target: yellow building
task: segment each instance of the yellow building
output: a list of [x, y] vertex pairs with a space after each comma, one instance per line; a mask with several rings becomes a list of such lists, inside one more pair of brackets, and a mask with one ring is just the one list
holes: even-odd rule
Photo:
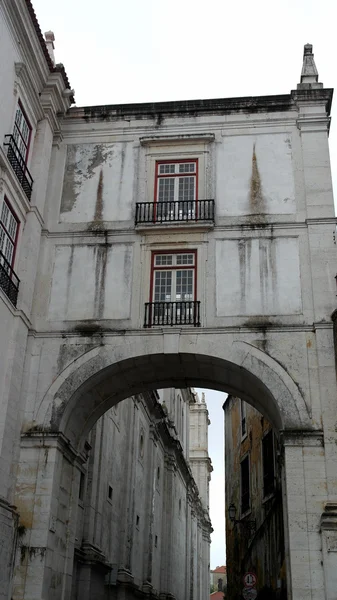
[[227, 579], [228, 577], [227, 596], [228, 600], [235, 600], [244, 597], [243, 592], [245, 587], [244, 574], [252, 573], [253, 588], [257, 591], [251, 595], [259, 600], [283, 600], [287, 598], [285, 570], [285, 559], [281, 477], [282, 475], [282, 464], [277, 436], [267, 419], [255, 409], [245, 402], [229, 395], [224, 405], [225, 425], [226, 513], [228, 517], [226, 527]]

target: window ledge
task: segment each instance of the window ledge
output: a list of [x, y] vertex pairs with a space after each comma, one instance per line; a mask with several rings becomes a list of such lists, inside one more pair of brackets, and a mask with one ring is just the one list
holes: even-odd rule
[[182, 221], [174, 223], [141, 223], [136, 225], [135, 228], [136, 231], [140, 231], [144, 233], [152, 233], [156, 231], [175, 230], [179, 231], [183, 230], [187, 230], [208, 231], [214, 229], [215, 225], [214, 222], [202, 221], [195, 222], [187, 221]]
[[207, 142], [207, 143], [215, 141], [215, 135], [211, 133], [201, 133], [197, 134], [170, 135], [154, 136], [140, 137], [140, 144], [144, 146], [149, 145], [162, 145], [163, 143], [172, 142]]
[[266, 504], [269, 501], [275, 497], [275, 490], [274, 490], [268, 494], [269, 495], [264, 496], [262, 500], [262, 504]]
[[245, 511], [245, 512], [241, 514], [240, 520], [242, 520], [251, 515], [252, 511], [250, 507], [249, 509]]

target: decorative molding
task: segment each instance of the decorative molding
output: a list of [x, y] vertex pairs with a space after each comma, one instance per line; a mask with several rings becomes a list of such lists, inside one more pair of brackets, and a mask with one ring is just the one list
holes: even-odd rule
[[324, 447], [324, 436], [323, 431], [319, 430], [315, 431], [301, 430], [281, 430], [280, 435], [281, 441], [284, 446], [309, 447]]
[[[337, 532], [337, 502], [327, 502], [324, 507], [324, 511], [321, 516], [321, 523], [320, 521], [321, 530], [331, 531], [332, 530]], [[328, 541], [330, 536], [328, 536], [327, 540], [328, 552], [331, 551], [337, 552], [337, 536], [335, 533], [333, 540]], [[329, 544], [331, 549], [329, 551]]]
[[46, 448], [46, 447], [59, 449], [66, 458], [73, 464], [79, 462], [80, 465], [87, 461], [87, 457], [85, 453], [78, 453], [77, 451], [63, 433], [59, 432], [44, 431], [42, 426], [36, 425], [32, 425], [31, 429], [21, 434], [21, 447], [35, 447]]
[[170, 143], [188, 144], [201, 143], [207, 143], [214, 142], [215, 138], [215, 133], [192, 133], [190, 134], [162, 135], [160, 136], [147, 136], [139, 138], [140, 145], [145, 146], [160, 145]]

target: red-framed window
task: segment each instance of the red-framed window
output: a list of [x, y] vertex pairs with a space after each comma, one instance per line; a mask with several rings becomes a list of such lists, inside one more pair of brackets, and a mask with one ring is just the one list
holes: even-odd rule
[[173, 251], [168, 251], [152, 252], [150, 296], [150, 302], [172, 302], [191, 301], [196, 300], [197, 282], [197, 250], [177, 250]]
[[32, 129], [28, 119], [20, 101], [19, 102], [16, 110], [15, 121], [13, 131], [13, 137], [20, 155], [18, 158], [21, 158], [25, 164], [27, 164], [29, 151], [30, 142], [31, 134]]
[[1, 207], [0, 218], [0, 251], [12, 268], [14, 263], [19, 230], [19, 221], [15, 213], [5, 197]]
[[183, 159], [181, 160], [168, 160], [156, 162], [155, 186], [155, 202], [161, 205], [161, 211], [165, 210], [165, 216], [168, 216], [170, 212], [174, 212], [180, 211], [181, 215], [188, 216], [188, 218], [194, 218], [196, 210], [196, 204], [198, 197], [198, 159]]

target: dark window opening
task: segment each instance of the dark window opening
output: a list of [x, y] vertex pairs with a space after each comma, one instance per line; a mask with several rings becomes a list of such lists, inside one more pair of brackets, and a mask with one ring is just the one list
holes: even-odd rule
[[84, 500], [85, 484], [85, 475], [82, 471], [80, 474], [79, 497], [79, 500], [83, 501]]
[[138, 514], [136, 517], [136, 526], [139, 526], [139, 521], [140, 519]]
[[108, 487], [108, 496], [109, 500], [112, 500], [113, 490], [112, 486], [110, 484]]
[[158, 542], [158, 538], [156, 534], [155, 539], [155, 546], [157, 549]]
[[247, 456], [241, 463], [241, 513], [243, 514], [250, 509], [250, 488], [249, 465], [249, 457]]
[[274, 458], [274, 453], [273, 432], [269, 431], [265, 436], [262, 441], [263, 465], [263, 493], [264, 497], [270, 494], [274, 491], [275, 483]]
[[245, 436], [247, 432], [246, 425], [246, 403], [242, 400], [240, 401], [241, 417], [241, 436], [243, 437]]

